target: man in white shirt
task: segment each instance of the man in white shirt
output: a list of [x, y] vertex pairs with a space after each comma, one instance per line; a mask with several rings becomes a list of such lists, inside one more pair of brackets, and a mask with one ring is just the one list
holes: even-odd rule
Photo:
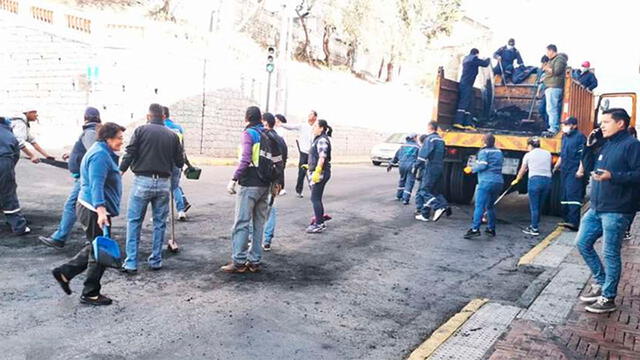
[[291, 125], [284, 123], [279, 124], [281, 127], [287, 130], [294, 131], [298, 131], [299, 133], [297, 144], [299, 152], [299, 156], [298, 175], [296, 185], [296, 193], [299, 198], [303, 197], [302, 192], [306, 175], [306, 171], [302, 166], [308, 164], [308, 156], [309, 150], [313, 141], [313, 135], [312, 130], [313, 126], [317, 120], [317, 111], [311, 110], [306, 123], [302, 123], [295, 125]]
[[549, 193], [551, 187], [552, 173], [552, 157], [550, 152], [540, 148], [540, 139], [537, 137], [533, 137], [528, 140], [528, 148], [529, 152], [523, 156], [522, 165], [515, 180], [510, 184], [514, 186], [522, 179], [527, 171], [529, 172], [528, 177], [528, 189], [529, 203], [531, 215], [531, 225], [522, 230], [526, 235], [539, 236], [539, 223], [541, 207]]
[[55, 158], [48, 154], [36, 141], [35, 137], [31, 134], [30, 123], [38, 120], [37, 110], [28, 110], [23, 113], [26, 118], [18, 117], [11, 118], [11, 125], [13, 132], [19, 143], [19, 146], [22, 152], [34, 163], [39, 163], [40, 161], [36, 154], [29, 150], [26, 145], [28, 143], [32, 145], [34, 149], [41, 153], [46, 158], [52, 160]]

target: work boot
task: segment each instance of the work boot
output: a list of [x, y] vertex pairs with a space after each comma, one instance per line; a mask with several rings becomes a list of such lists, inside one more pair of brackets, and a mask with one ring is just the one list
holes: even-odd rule
[[96, 297], [90, 297], [83, 295], [80, 298], [80, 303], [87, 305], [100, 306], [112, 305], [112, 299], [109, 298], [103, 295], [99, 295]]
[[432, 221], [427, 217], [425, 217], [421, 214], [417, 215], [415, 217], [416, 220], [424, 222], [427, 222]]
[[463, 237], [466, 239], [470, 239], [482, 236], [479, 230], [480, 229], [469, 229], [465, 235]]
[[186, 221], [187, 217], [186, 216], [186, 212], [184, 211], [179, 211], [178, 214], [178, 221], [182, 221], [182, 222]]
[[247, 263], [247, 269], [252, 273], [256, 273], [261, 271], [261, 266], [259, 263], [255, 264]]
[[591, 304], [597, 301], [600, 296], [601, 298], [602, 294], [602, 288], [600, 285], [594, 284], [590, 286], [590, 290], [579, 298], [581, 302]]
[[50, 247], [57, 248], [63, 248], [65, 244], [64, 241], [62, 241], [55, 239], [51, 237], [39, 236], [38, 238], [41, 242]]
[[230, 273], [243, 273], [247, 271], [248, 267], [244, 264], [237, 264], [233, 262], [230, 263], [221, 267], [220, 269], [225, 272]]
[[524, 229], [521, 231], [525, 234], [535, 236], [539, 236], [540, 234], [539, 230], [534, 228], [530, 226], [529, 226]]
[[588, 312], [595, 313], [599, 314], [612, 312], [617, 310], [617, 307], [615, 303], [614, 299], [608, 299], [603, 296], [599, 296], [595, 303], [586, 306], [585, 309]]

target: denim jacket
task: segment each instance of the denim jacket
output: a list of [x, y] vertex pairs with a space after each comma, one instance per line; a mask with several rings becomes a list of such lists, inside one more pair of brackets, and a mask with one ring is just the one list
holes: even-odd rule
[[503, 155], [502, 151], [494, 147], [489, 148], [483, 148], [478, 153], [476, 162], [472, 169], [473, 173], [477, 173], [478, 179], [478, 183], [503, 183], [502, 167], [503, 165]]

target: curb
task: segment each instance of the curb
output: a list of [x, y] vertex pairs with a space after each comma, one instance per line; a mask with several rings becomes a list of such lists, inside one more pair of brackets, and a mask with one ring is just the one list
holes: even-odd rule
[[523, 256], [522, 256], [518, 262], [517, 267], [528, 265], [530, 265], [536, 257], [556, 239], [561, 235], [563, 231], [564, 231], [562, 227], [557, 227], [555, 230]]
[[445, 323], [433, 332], [428, 339], [427, 339], [409, 355], [408, 360], [424, 360], [429, 358], [435, 351], [440, 346], [448, 339], [475, 313], [490, 300], [484, 298], [482, 299], [475, 299], [471, 301], [459, 312], [453, 316]]

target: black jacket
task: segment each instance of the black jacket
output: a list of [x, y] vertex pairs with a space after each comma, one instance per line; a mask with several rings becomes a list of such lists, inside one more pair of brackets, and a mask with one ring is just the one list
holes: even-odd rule
[[640, 186], [640, 142], [626, 131], [622, 131], [605, 141], [599, 151], [592, 148], [585, 148], [585, 173], [600, 169], [610, 171], [613, 179], [606, 181], [592, 181], [591, 194], [591, 209], [600, 212], [633, 213], [637, 210], [637, 197], [634, 189]]
[[131, 166], [132, 171], [137, 175], [147, 176], [156, 175], [163, 177], [170, 177], [174, 167], [182, 168], [184, 165], [184, 155], [180, 141], [177, 135], [166, 127], [162, 119], [153, 119], [149, 123], [136, 128], [126, 148], [126, 153], [123, 157], [120, 166], [120, 170], [124, 172]]

